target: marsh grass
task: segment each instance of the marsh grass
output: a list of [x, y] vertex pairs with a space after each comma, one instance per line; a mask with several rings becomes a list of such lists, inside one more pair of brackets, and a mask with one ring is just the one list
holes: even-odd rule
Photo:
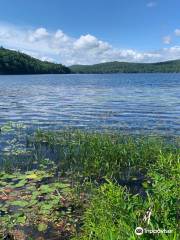
[[[180, 159], [179, 138], [173, 139], [154, 136], [123, 136], [118, 134], [102, 133], [86, 133], [82, 132], [64, 133], [47, 133], [37, 132], [35, 136], [35, 142], [37, 149], [43, 144], [47, 149], [51, 149], [57, 154], [56, 163], [63, 172], [70, 171], [72, 176], [78, 178], [80, 190], [91, 192], [90, 204], [85, 213], [84, 218], [84, 225], [82, 229], [82, 234], [78, 235], [77, 239], [98, 239], [103, 240], [138, 239], [134, 231], [137, 226], [141, 226], [148, 229], [163, 229], [172, 230], [172, 234], [144, 234], [140, 239], [178, 239], [178, 227], [179, 209], [178, 205], [179, 193], [180, 168], [179, 161]], [[143, 216], [150, 207], [152, 208], [152, 214], [149, 225], [143, 222]]]
[[156, 136], [131, 136], [107, 133], [88, 133], [79, 131], [71, 132], [45, 132], [37, 131], [32, 140], [37, 155], [43, 155], [43, 158], [49, 157], [49, 158], [53, 159], [62, 171], [71, 171], [84, 177], [99, 179], [103, 177], [113, 178], [117, 180], [122, 179], [128, 180], [135, 177], [140, 177], [145, 175], [149, 169], [157, 168], [160, 172], [162, 168], [164, 172], [164, 166], [174, 165], [179, 158], [179, 139], [171, 140]]
[[[91, 240], [115, 240], [138, 239], [134, 231], [137, 226], [141, 226], [148, 229], [167, 229], [172, 230], [172, 234], [160, 234], [162, 235], [143, 234], [140, 239], [178, 239], [179, 197], [180, 167], [179, 163], [180, 157], [180, 143], [179, 138], [168, 138], [157, 136], [131, 136], [108, 132], [104, 133], [75, 131], [65, 131], [47, 132], [39, 130], [25, 138], [23, 151], [16, 154], [17, 151], [11, 153], [13, 157], [9, 154], [4, 156], [3, 162], [5, 171], [10, 172], [18, 171], [22, 174], [24, 170], [41, 171], [47, 172], [51, 170], [57, 180], [60, 178], [66, 179], [70, 182], [73, 189], [73, 194], [80, 198], [85, 198], [85, 203], [81, 212], [82, 226], [74, 235], [75, 239]], [[152, 208], [152, 213], [149, 225], [143, 221], [143, 216], [149, 208]], [[86, 208], [83, 215], [84, 208]]]

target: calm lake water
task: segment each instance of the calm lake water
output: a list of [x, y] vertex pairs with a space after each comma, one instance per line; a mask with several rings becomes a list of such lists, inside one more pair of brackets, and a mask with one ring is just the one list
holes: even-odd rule
[[118, 129], [124, 132], [137, 133], [142, 132], [149, 133], [172, 134], [180, 135], [180, 74], [136, 74], [80, 75], [43, 75], [9, 76], [0, 76], [0, 125], [4, 124], [10, 121], [17, 122], [22, 122], [29, 126], [56, 129], [67, 127], [72, 127], [88, 129]]

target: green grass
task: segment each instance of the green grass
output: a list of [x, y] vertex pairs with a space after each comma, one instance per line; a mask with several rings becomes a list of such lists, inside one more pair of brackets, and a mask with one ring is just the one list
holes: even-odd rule
[[[144, 234], [140, 239], [178, 239], [178, 202], [180, 171], [179, 158], [180, 160], [179, 139], [173, 140], [153, 136], [151, 137], [144, 136], [138, 137], [126, 136], [122, 136], [118, 134], [108, 134], [73, 132], [75, 133], [63, 133], [55, 135], [51, 133], [45, 133], [38, 132], [35, 137], [37, 142], [45, 144], [50, 148], [56, 149], [59, 156], [59, 167], [64, 170], [71, 169], [73, 176], [79, 176], [83, 179], [89, 179], [84, 182], [84, 186], [88, 186], [91, 181], [91, 188], [92, 196], [89, 207], [87, 209], [84, 216], [84, 225], [82, 228], [82, 234], [78, 235], [77, 239], [97, 239], [103, 240], [136, 239], [135, 230], [136, 226], [141, 226], [147, 229], [161, 229], [172, 230], [172, 234], [158, 234], [154, 235], [150, 234]], [[149, 225], [141, 220], [149, 207], [152, 207], [152, 214]], [[139, 180], [139, 188], [143, 188], [145, 195], [138, 188], [135, 195], [131, 193], [135, 185], [131, 188], [128, 184], [136, 183]], [[97, 183], [101, 179], [111, 179], [105, 184], [99, 187]], [[123, 187], [116, 183], [123, 179], [127, 186]]]
[[[40, 171], [47, 171], [51, 170], [56, 178], [60, 177], [70, 182], [72, 187], [73, 193], [81, 204], [80, 226], [71, 234], [71, 238], [85, 240], [111, 240], [156, 239], [169, 239], [174, 240], [178, 239], [179, 197], [180, 167], [180, 143], [179, 138], [168, 138], [157, 136], [133, 136], [121, 135], [117, 133], [94, 133], [78, 131], [70, 131], [48, 132], [37, 131], [35, 134], [27, 137], [26, 145], [28, 152], [28, 160], [23, 161], [22, 155], [18, 162], [17, 151], [15, 151], [16, 158], [5, 157], [8, 163], [8, 172], [17, 171], [17, 168], [22, 173], [24, 168], [31, 170], [35, 167]], [[172, 230], [172, 234], [154, 234], [144, 233], [141, 237], [137, 237], [135, 233], [135, 228], [139, 226], [149, 230], [153, 229], [156, 230], [161, 229]], [[143, 217], [147, 211], [150, 207], [152, 212], [149, 224], [143, 221]], [[24, 182], [19, 182], [15, 184], [24, 184]], [[16, 160], [12, 164], [12, 159]], [[44, 226], [40, 226], [41, 231]], [[49, 184], [48, 189], [52, 187]]]
[[[125, 136], [119, 134], [101, 133], [89, 133], [76, 131], [74, 132], [64, 132], [54, 133], [50, 132], [44, 133], [40, 131], [35, 134], [33, 141], [36, 149], [40, 155], [43, 154], [43, 146], [54, 154], [54, 159], [61, 170], [70, 170], [76, 174], [82, 175], [84, 177], [89, 177], [97, 179], [103, 177], [118, 179], [129, 179], [137, 175], [141, 174], [145, 175], [149, 169], [155, 169], [159, 171], [164, 170], [164, 166], [175, 165], [179, 158], [179, 139], [170, 140], [162, 137], [149, 136]], [[168, 173], [167, 168], [166, 173], [167, 175]]]
[[[84, 217], [84, 225], [82, 229], [82, 234], [75, 239], [85, 240], [90, 239], [113, 240], [119, 240], [138, 239], [135, 233], [136, 227], [140, 226], [147, 229], [162, 229], [172, 230], [172, 234], [158, 234], [154, 235], [145, 233], [140, 239], [178, 239], [178, 228], [177, 224], [178, 220], [177, 217], [178, 205], [177, 201], [178, 195], [176, 182], [169, 184], [165, 181], [161, 183], [153, 186], [152, 195], [150, 195], [144, 200], [138, 195], [132, 195], [124, 188], [112, 183], [106, 184], [100, 187], [92, 199], [89, 207], [86, 211]], [[147, 209], [152, 206], [152, 214], [149, 225], [143, 221], [143, 217], [147, 210]], [[165, 190], [160, 188], [166, 185]]]

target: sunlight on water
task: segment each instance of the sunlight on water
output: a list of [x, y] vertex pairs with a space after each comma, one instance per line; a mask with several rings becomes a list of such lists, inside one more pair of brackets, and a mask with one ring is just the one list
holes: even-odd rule
[[93, 129], [106, 129], [108, 128], [135, 133], [141, 132], [152, 133], [180, 134], [180, 74], [117, 74], [99, 75], [58, 75], [14, 76], [0, 76], [0, 124], [4, 124], [9, 121], [17, 122], [21, 121], [28, 125], [38, 127], [56, 129], [69, 126], [78, 128]]

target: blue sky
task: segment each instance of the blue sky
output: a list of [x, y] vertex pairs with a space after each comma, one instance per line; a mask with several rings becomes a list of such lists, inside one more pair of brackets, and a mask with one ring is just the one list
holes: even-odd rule
[[8, 48], [22, 51], [40, 59], [61, 62], [68, 65], [78, 63], [87, 64], [109, 61], [154, 62], [180, 58], [180, 13], [179, 15], [180, 4], [180, 0], [80, 0], [0, 0], [0, 45]]

